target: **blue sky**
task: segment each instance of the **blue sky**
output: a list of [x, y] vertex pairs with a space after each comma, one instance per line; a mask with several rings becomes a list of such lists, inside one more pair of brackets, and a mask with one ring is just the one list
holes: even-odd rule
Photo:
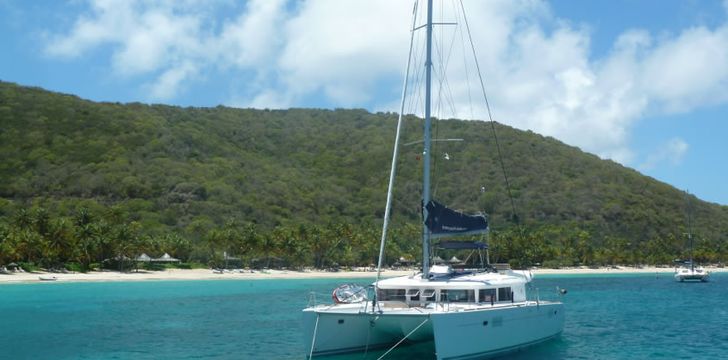
[[[184, 106], [226, 106], [265, 108], [309, 107], [338, 108], [365, 108], [371, 111], [397, 111], [408, 40], [412, 2], [401, 0], [313, 0], [302, 2], [279, 0], [226, 1], [164, 0], [157, 1], [111, 0], [0, 0], [0, 79], [75, 95], [95, 101], [162, 103]], [[728, 205], [728, 171], [724, 159], [728, 153], [728, 49], [728, 0], [497, 0], [465, 1], [496, 121], [550, 136], [606, 159], [611, 159], [711, 202]], [[466, 82], [456, 74], [450, 82], [454, 104], [464, 104], [466, 95], [460, 88]], [[454, 114], [460, 118], [483, 119], [486, 114], [479, 110]]]

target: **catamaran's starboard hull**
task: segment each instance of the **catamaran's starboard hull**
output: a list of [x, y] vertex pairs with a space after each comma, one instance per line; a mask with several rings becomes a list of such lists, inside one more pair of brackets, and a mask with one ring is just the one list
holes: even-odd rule
[[532, 303], [528, 305], [453, 313], [436, 313], [431, 316], [437, 355], [437, 360], [466, 359], [480, 359], [518, 350], [550, 339], [557, 336], [562, 332], [564, 323], [564, 309], [562, 303], [542, 303], [538, 305]]
[[704, 282], [708, 281], [710, 275], [706, 274], [684, 275], [680, 274], [676, 274], [675, 276], [675, 280], [681, 282], [689, 281], [696, 282]]
[[371, 349], [392, 347], [406, 336], [409, 342], [434, 340], [437, 360], [482, 358], [517, 350], [552, 338], [560, 334], [563, 328], [564, 320], [563, 304], [546, 302], [539, 303], [530, 302], [511, 306], [482, 307], [459, 311], [441, 311], [429, 309], [416, 309], [386, 310], [382, 313], [364, 312], [362, 307], [352, 307], [310, 308], [303, 311], [303, 335], [308, 355], [318, 356], [365, 351]]

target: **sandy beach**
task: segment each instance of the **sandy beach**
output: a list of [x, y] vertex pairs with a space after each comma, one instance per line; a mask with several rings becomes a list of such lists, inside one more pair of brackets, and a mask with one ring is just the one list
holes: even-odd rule
[[[253, 271], [247, 270], [216, 272], [209, 269], [169, 269], [161, 271], [120, 272], [112, 271], [95, 271], [87, 273], [62, 273], [28, 272], [4, 274], [0, 274], [0, 284], [24, 283], [83, 282], [126, 281], [198, 280], [239, 280], [294, 279], [337, 278], [372, 278], [376, 276], [376, 272], [370, 271], [345, 271], [331, 272], [327, 271], [257, 270]], [[534, 275], [573, 274], [621, 274], [674, 273], [674, 267], [636, 267], [618, 266], [620, 267], [602, 268], [536, 269], [530, 269]], [[387, 270], [382, 272], [382, 277], [390, 277], [414, 274], [414, 270]], [[705, 267], [709, 272], [721, 272], [728, 271], [728, 268]]]
[[[169, 269], [160, 271], [149, 271], [143, 270], [127, 272], [109, 271], [94, 271], [86, 273], [50, 273], [38, 271], [4, 274], [0, 274], [0, 284], [38, 282], [74, 282], [141, 281], [184, 280], [206, 280], [285, 279], [343, 278], [371, 278], [376, 276], [376, 272], [368, 271], [341, 271], [337, 272], [319, 271], [257, 270], [233, 270], [220, 272], [209, 269]], [[412, 274], [414, 271], [394, 271], [388, 270], [381, 273], [387, 277], [398, 276]]]

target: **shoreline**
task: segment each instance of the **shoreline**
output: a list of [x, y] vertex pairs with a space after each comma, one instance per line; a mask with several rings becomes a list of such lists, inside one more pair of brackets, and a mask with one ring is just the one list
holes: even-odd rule
[[[376, 277], [376, 271], [341, 271], [335, 272], [316, 270], [304, 271], [282, 270], [247, 270], [216, 272], [210, 269], [168, 269], [159, 271], [122, 272], [112, 271], [95, 271], [87, 273], [22, 272], [18, 273], [0, 274], [0, 284], [78, 282], [106, 282], [131, 281], [204, 280], [255, 280], [278, 279], [327, 279], [372, 278]], [[647, 274], [660, 274], [674, 273], [675, 267], [635, 267], [621, 266], [619, 267], [551, 269], [530, 269], [534, 276], [543, 275], [582, 275]], [[383, 278], [415, 274], [415, 269], [409, 270], [386, 270], [381, 272]], [[728, 268], [705, 267], [710, 273], [723, 272], [728, 272]]]

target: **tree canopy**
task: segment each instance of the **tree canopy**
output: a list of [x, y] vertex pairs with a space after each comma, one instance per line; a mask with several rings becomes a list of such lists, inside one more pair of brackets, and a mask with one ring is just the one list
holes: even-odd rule
[[[71, 261], [88, 264], [115, 253], [131, 253], [146, 249], [174, 249], [176, 257], [212, 260], [225, 247], [237, 254], [249, 252], [248, 258], [281, 258], [282, 248], [299, 252], [301, 265], [326, 266], [332, 257], [354, 264], [370, 264], [376, 256], [397, 114], [349, 110], [296, 109], [272, 110], [176, 107], [164, 105], [97, 103], [71, 96], [0, 81], [0, 259]], [[503, 261], [581, 263], [666, 262], [685, 253], [688, 213], [693, 220], [693, 231], [706, 261], [725, 261], [728, 232], [728, 207], [703, 201], [627, 167], [581, 151], [551, 138], [495, 123], [516, 210], [513, 214], [489, 122], [450, 119], [438, 121], [435, 131], [438, 138], [463, 138], [463, 142], [437, 143], [433, 149], [433, 196], [450, 207], [489, 214], [495, 254]], [[402, 146], [392, 215], [394, 251], [416, 257], [419, 245], [421, 150], [418, 146]], [[421, 139], [422, 119], [406, 117], [403, 144]]]

